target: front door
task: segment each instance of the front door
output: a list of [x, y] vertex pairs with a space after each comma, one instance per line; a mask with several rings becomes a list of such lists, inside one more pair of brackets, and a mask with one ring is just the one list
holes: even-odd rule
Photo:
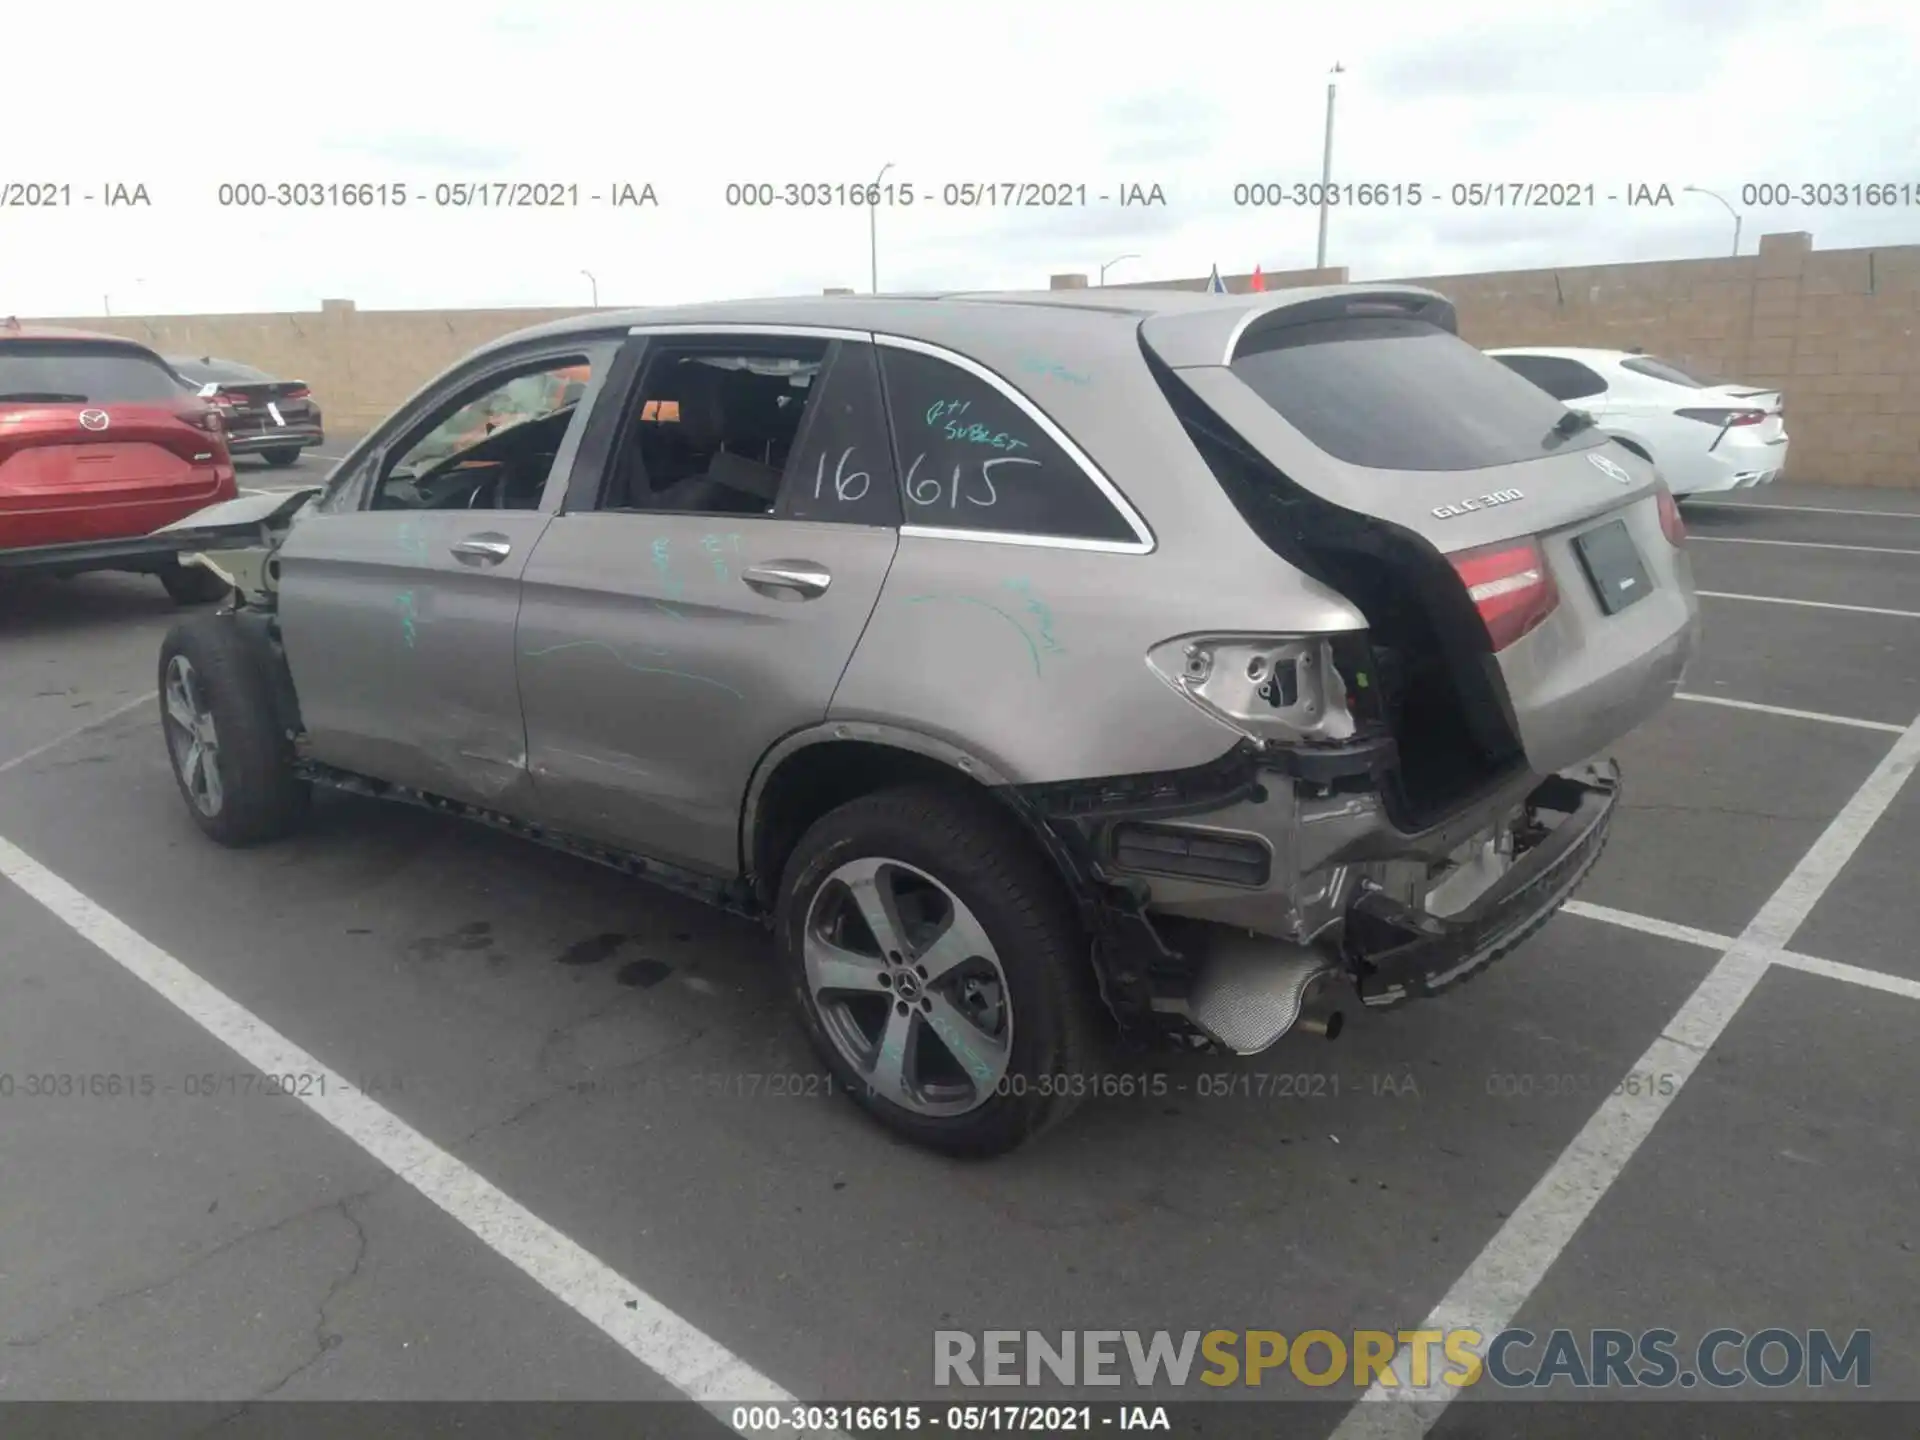
[[464, 370], [387, 427], [391, 433], [322, 504], [292, 528], [280, 553], [279, 613], [312, 758], [359, 774], [511, 813], [524, 813], [530, 796], [513, 643], [526, 559], [556, 509], [594, 387], [576, 384], [573, 366], [603, 371], [617, 350], [616, 341], [580, 348], [530, 351]]
[[517, 649], [530, 765], [542, 820], [555, 826], [712, 875], [737, 873], [741, 805], [756, 762], [785, 734], [820, 721], [871, 614], [897, 545], [900, 504], [872, 347], [864, 337], [823, 332], [741, 332], [636, 336], [638, 375], [615, 424], [581, 450], [565, 511], [544, 531], [525, 570]]

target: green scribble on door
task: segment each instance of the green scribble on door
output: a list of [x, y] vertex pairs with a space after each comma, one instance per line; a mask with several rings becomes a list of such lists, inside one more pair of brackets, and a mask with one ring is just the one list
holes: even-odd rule
[[662, 588], [669, 597], [679, 599], [684, 591], [684, 582], [672, 574], [671, 544], [668, 537], [659, 537], [652, 542], [651, 549], [652, 561]]
[[418, 616], [415, 592], [411, 590], [400, 591], [396, 598], [400, 617], [402, 638], [408, 648], [414, 648], [417, 636], [417, 623]]

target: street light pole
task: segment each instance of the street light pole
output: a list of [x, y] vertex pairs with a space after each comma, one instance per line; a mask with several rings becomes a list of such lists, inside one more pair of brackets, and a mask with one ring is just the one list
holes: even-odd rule
[[1137, 254], [1129, 253], [1115, 258], [1101, 265], [1099, 271], [1099, 285], [1105, 287], [1105, 276], [1109, 268], [1126, 260], [1142, 258]]
[[591, 271], [583, 269], [579, 272], [590, 281], [592, 299], [591, 304], [598, 309], [597, 280]]
[[[1323, 169], [1316, 258], [1316, 269], [1324, 269], [1326, 264], [1327, 239], [1333, 139], [1333, 128], [1337, 82], [1330, 80], [1327, 89], [1327, 104], [1324, 135]], [[1343, 66], [1338, 61], [1329, 73], [1335, 75], [1343, 73]]]
[[1742, 216], [1725, 197], [1704, 188], [1691, 185], [1683, 186], [1683, 192], [1692, 193], [1700, 193], [1716, 200], [1723, 205], [1734, 220], [1734, 233], [1732, 255], [1737, 256], [1739, 252], [1742, 223]]
[[877, 215], [879, 196], [879, 186], [885, 175], [894, 167], [892, 162], [888, 162], [881, 169], [873, 182], [874, 190], [869, 208], [870, 230], [870, 288], [872, 293], [878, 294], [877, 261]]

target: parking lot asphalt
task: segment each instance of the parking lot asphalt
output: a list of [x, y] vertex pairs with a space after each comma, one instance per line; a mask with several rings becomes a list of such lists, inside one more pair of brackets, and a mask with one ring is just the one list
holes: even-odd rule
[[[1920, 810], [1920, 495], [1778, 487], [1689, 510], [1706, 645], [1680, 699], [1618, 747], [1628, 786], [1609, 850], [1567, 914], [1458, 995], [1352, 1023], [1338, 1041], [1292, 1036], [1265, 1057], [1168, 1061], [1161, 1094], [1090, 1102], [1069, 1126], [999, 1163], [959, 1165], [892, 1142], [819, 1083], [757, 930], [583, 863], [435, 816], [329, 796], [300, 837], [251, 852], [220, 851], [193, 829], [169, 775], [150, 694], [159, 639], [175, 614], [153, 582], [126, 576], [9, 584], [0, 600], [0, 1242], [0, 1398], [614, 1399], [665, 1396], [931, 1399], [935, 1329], [1411, 1329], [1425, 1320], [1479, 1326], [1872, 1330], [1874, 1394], [1920, 1400], [1920, 969], [1914, 951]], [[1314, 1412], [1303, 1434], [1475, 1434], [1475, 1404]], [[328, 466], [307, 458], [256, 481], [280, 489]], [[84, 1093], [30, 1093], [64, 1075]]]

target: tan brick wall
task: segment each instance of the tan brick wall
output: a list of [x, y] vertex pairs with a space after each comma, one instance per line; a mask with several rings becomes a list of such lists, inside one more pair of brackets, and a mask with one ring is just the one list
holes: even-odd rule
[[[1466, 275], [1406, 277], [1454, 299], [1465, 337], [1479, 345], [1543, 344], [1636, 347], [1739, 379], [1784, 389], [1791, 437], [1789, 480], [1920, 488], [1920, 246], [1817, 251], [1806, 233], [1764, 235], [1756, 255]], [[419, 385], [486, 340], [579, 310], [360, 311], [349, 301], [328, 301], [315, 313], [57, 319], [50, 322], [129, 335], [168, 353], [216, 354], [312, 384], [335, 432], [360, 431], [376, 423]], [[1265, 277], [1270, 288], [1344, 282], [1346, 268], [1278, 272]], [[1203, 277], [1110, 285], [1111, 289], [1205, 289]], [[1052, 288], [1081, 288], [1085, 276], [1055, 275]], [[1246, 292], [1250, 274], [1223, 277], [1230, 290]]]

